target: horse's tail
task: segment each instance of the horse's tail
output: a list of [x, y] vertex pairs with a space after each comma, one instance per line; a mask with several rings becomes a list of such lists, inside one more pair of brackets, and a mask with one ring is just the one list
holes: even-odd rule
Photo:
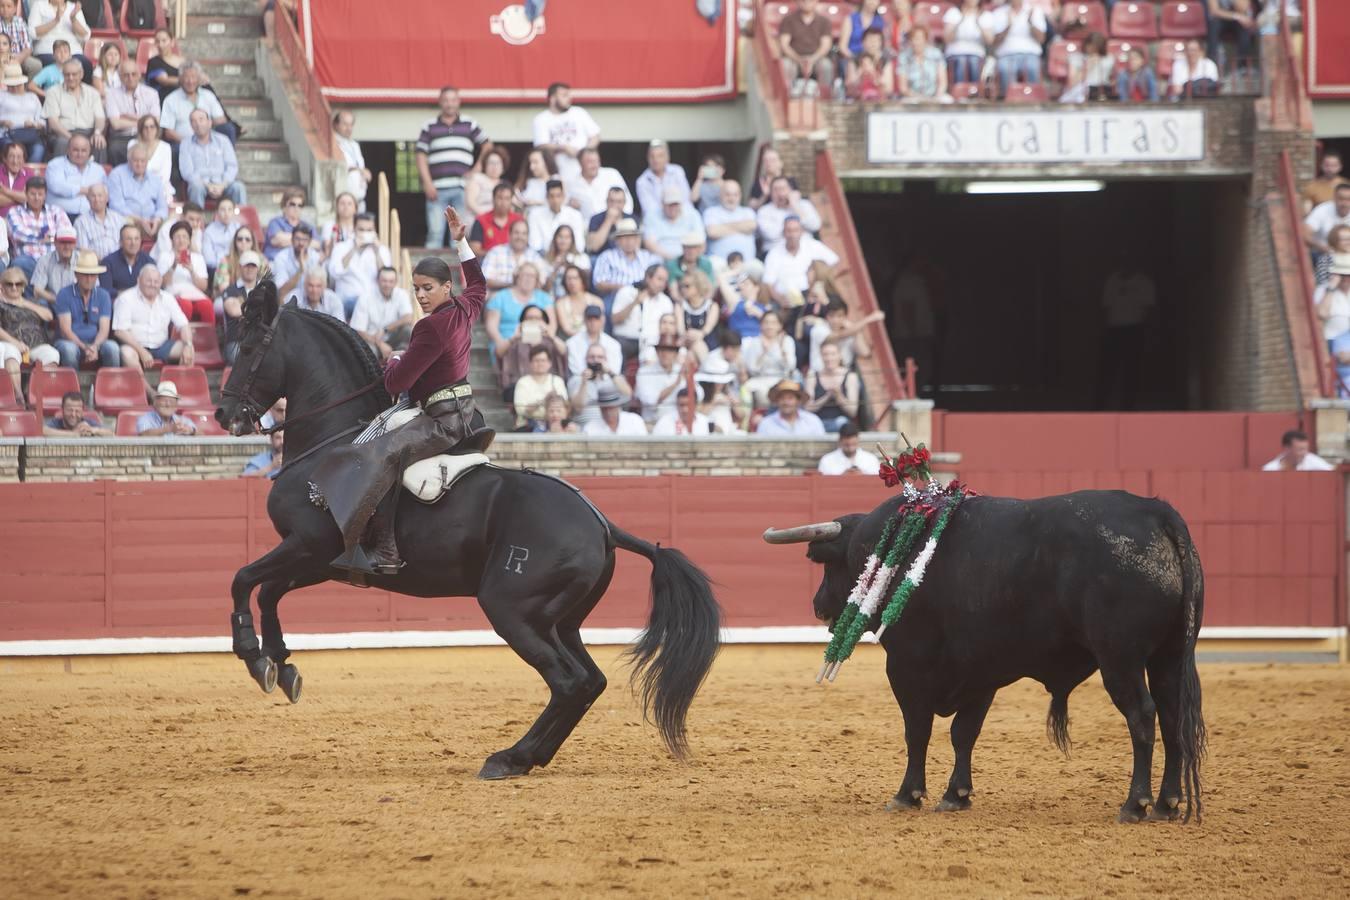
[[1198, 822], [1202, 816], [1200, 765], [1207, 752], [1207, 731], [1202, 714], [1202, 695], [1195, 653], [1204, 607], [1204, 578], [1198, 554], [1184, 522], [1173, 509], [1165, 527], [1177, 553], [1182, 572], [1183, 628], [1183, 644], [1180, 679], [1179, 737], [1186, 808], [1183, 821], [1189, 821], [1193, 811]]
[[633, 664], [631, 683], [640, 694], [645, 716], [654, 720], [672, 755], [682, 759], [687, 756], [686, 715], [693, 699], [709, 671], [719, 649], [721, 612], [707, 575], [678, 550], [653, 545], [610, 524], [616, 546], [652, 560], [651, 609], [648, 625], [626, 654]]

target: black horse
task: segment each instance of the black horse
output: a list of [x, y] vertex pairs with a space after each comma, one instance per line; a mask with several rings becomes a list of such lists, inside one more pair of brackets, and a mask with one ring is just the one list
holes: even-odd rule
[[[572, 485], [537, 473], [483, 466], [468, 472], [440, 502], [429, 506], [403, 492], [399, 502], [396, 538], [406, 565], [396, 576], [372, 576], [369, 585], [419, 597], [476, 597], [496, 633], [544, 678], [552, 693], [548, 705], [527, 733], [513, 746], [489, 756], [479, 777], [508, 778], [548, 764], [607, 683], [583, 644], [578, 629], [610, 585], [617, 547], [645, 556], [653, 563], [650, 622], [629, 652], [634, 686], [674, 756], [686, 755], [685, 714], [719, 650], [720, 610], [706, 575], [677, 550], [655, 546], [613, 526]], [[283, 395], [288, 401], [282, 469], [268, 497], [268, 513], [282, 540], [275, 549], [239, 570], [233, 581], [232, 648], [266, 692], [279, 682], [293, 703], [299, 698], [301, 681], [284, 642], [276, 607], [287, 591], [347, 576], [328, 565], [343, 548], [339, 529], [310, 484], [309, 474], [329, 446], [339, 446], [389, 404], [373, 353], [356, 333], [337, 319], [279, 303], [270, 279], [247, 297], [240, 333], [240, 351], [215, 418], [236, 436], [254, 430], [260, 414]], [[249, 599], [258, 585], [262, 640], [254, 632]]]

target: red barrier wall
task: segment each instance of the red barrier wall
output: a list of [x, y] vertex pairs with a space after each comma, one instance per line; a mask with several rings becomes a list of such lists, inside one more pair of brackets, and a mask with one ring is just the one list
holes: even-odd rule
[[[267, 482], [241, 481], [0, 485], [0, 640], [123, 636], [216, 635], [227, 633], [230, 582], [236, 570], [277, 543], [265, 510]], [[1342, 625], [1346, 620], [1339, 565], [1344, 529], [1340, 473], [1171, 472], [1142, 470], [1006, 473], [963, 469], [961, 476], [984, 493], [1030, 497], [1084, 488], [1122, 488], [1171, 500], [1188, 520], [1207, 574], [1206, 625]], [[812, 624], [810, 604], [819, 576], [799, 546], [771, 547], [759, 540], [764, 527], [805, 523], [872, 508], [886, 495], [873, 478], [730, 478], [669, 476], [652, 478], [595, 478], [578, 480], [589, 497], [620, 526], [649, 540], [680, 548], [711, 573], [732, 626]], [[294, 592], [282, 604], [283, 623], [293, 632], [487, 628], [473, 599], [423, 599], [329, 584]], [[621, 552], [615, 581], [587, 624], [594, 627], [637, 626], [645, 620], [650, 567], [646, 560]]]

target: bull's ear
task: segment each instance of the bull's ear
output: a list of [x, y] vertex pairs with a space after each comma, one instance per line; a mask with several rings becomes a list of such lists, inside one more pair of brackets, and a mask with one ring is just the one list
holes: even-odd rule
[[839, 534], [829, 539], [812, 541], [808, 545], [807, 556], [810, 561], [825, 564], [846, 562], [848, 548], [857, 525], [865, 518], [865, 514], [849, 514], [834, 519], [842, 526]]

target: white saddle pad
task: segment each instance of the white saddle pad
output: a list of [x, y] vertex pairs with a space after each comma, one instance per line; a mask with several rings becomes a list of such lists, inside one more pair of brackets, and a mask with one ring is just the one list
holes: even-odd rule
[[489, 462], [489, 457], [481, 453], [452, 455], [439, 455], [414, 463], [404, 470], [402, 481], [404, 488], [425, 503], [434, 503], [458, 481], [466, 472]]

